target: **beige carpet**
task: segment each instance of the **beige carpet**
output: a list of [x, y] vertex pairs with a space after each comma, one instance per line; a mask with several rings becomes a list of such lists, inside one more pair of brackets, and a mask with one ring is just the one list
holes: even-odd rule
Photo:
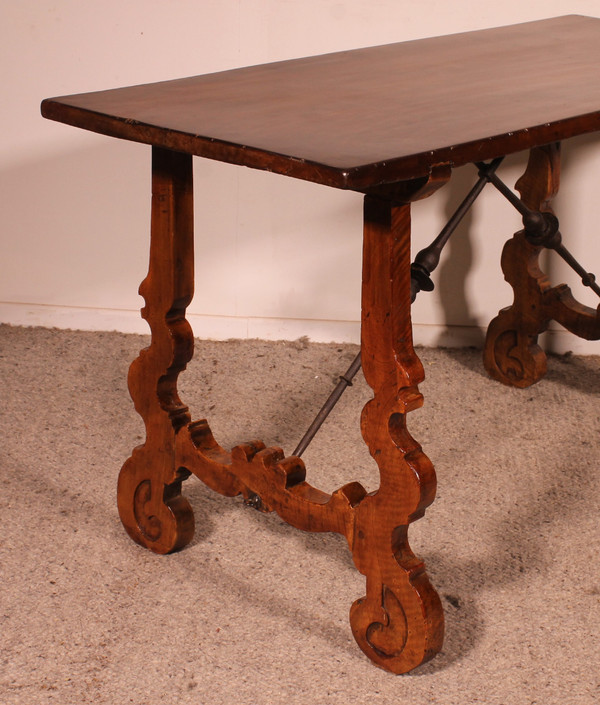
[[[247, 705], [386, 704], [427, 705], [596, 705], [600, 700], [599, 430], [600, 358], [552, 357], [547, 379], [527, 391], [509, 389], [487, 379], [477, 350], [420, 350], [426, 371], [425, 407], [409, 416], [409, 426], [437, 467], [439, 487], [436, 501], [412, 530], [413, 550], [424, 559], [446, 609], [447, 633], [442, 654], [409, 676], [393, 676], [373, 666], [353, 642], [348, 623], [348, 608], [364, 591], [364, 579], [355, 570], [341, 536], [304, 534], [233, 500], [212, 493], [193, 477], [184, 487], [196, 513], [197, 533], [191, 545], [178, 554], [161, 558], [134, 545], [122, 530], [114, 504], [117, 472], [144, 432], [126, 391], [127, 366], [146, 342], [141, 336], [0, 327], [2, 530], [0, 534], [0, 701], [1, 705], [166, 704]], [[356, 350], [355, 346], [251, 341], [197, 342], [196, 358], [181, 378], [181, 393], [196, 419], [207, 414], [217, 438], [226, 446], [257, 436], [290, 452]], [[358, 433], [358, 415], [369, 394], [362, 377], [347, 394], [305, 456], [311, 482], [329, 491], [354, 478], [376, 488], [374, 466]]]

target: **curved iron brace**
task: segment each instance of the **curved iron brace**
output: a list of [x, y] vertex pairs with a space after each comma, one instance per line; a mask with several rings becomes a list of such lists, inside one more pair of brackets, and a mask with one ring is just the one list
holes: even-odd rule
[[[478, 180], [450, 218], [447, 223], [430, 245], [419, 252], [411, 266], [411, 303], [414, 302], [419, 291], [432, 291], [435, 287], [430, 275], [439, 263], [442, 250], [455, 230], [475, 201], [489, 180], [488, 175], [494, 173], [505, 157], [499, 157], [486, 166], [488, 170], [485, 174], [481, 174]], [[361, 367], [361, 356], [359, 352], [330, 395], [294, 451], [293, 456], [300, 457], [306, 449], [348, 386], [352, 386], [352, 380]]]
[[519, 197], [490, 169], [490, 165], [481, 162], [477, 162], [480, 178], [485, 178], [509, 201], [522, 216], [526, 239], [533, 245], [555, 250], [561, 257], [581, 278], [583, 285], [590, 288], [600, 297], [600, 288], [596, 282], [596, 278], [594, 274], [587, 272], [562, 243], [562, 236], [559, 230], [559, 221], [553, 213], [535, 211], [527, 207]]
[[[418, 252], [411, 266], [411, 302], [414, 302], [419, 291], [433, 291], [434, 284], [430, 276], [439, 263], [442, 250], [487, 183], [491, 183], [515, 208], [522, 216], [526, 239], [533, 245], [554, 250], [581, 278], [583, 285], [590, 288], [600, 297], [600, 290], [594, 274], [587, 272], [562, 243], [562, 236], [559, 229], [559, 221], [553, 213], [531, 210], [495, 173], [505, 157], [498, 157], [489, 163], [475, 162], [480, 177], [438, 235], [429, 246]], [[352, 385], [352, 380], [361, 367], [361, 356], [359, 352], [326, 401], [293, 453], [293, 456], [300, 457], [308, 446], [347, 388]]]

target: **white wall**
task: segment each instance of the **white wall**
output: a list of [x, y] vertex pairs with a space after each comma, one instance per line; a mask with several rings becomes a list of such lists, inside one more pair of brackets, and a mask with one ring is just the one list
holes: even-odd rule
[[[0, 66], [4, 98], [0, 118], [0, 190], [2, 257], [0, 264], [0, 322], [91, 329], [148, 330], [137, 311], [142, 304], [136, 289], [146, 272], [150, 197], [150, 149], [41, 119], [38, 103], [45, 97], [148, 82], [309, 55], [576, 13], [600, 16], [600, 3], [593, 0], [535, 0], [494, 3], [477, 0], [431, 0], [426, 3], [403, 0], [111, 0], [98, 3], [75, 0], [23, 0], [4, 4], [0, 14]], [[292, 338], [307, 334], [314, 340], [357, 340], [360, 300], [361, 196], [243, 168], [196, 159], [196, 296], [188, 315], [197, 337], [239, 337]], [[486, 323], [513, 298], [498, 268], [502, 244], [520, 225], [517, 214], [490, 188], [476, 206], [435, 275], [438, 291], [420, 296], [413, 309], [416, 342], [466, 344], [480, 342]], [[600, 274], [600, 244], [595, 236], [600, 207], [595, 184], [600, 174], [600, 142], [593, 136], [565, 143], [562, 195], [556, 203], [567, 245], [592, 270]], [[476, 178], [473, 167], [458, 169], [451, 185], [414, 208], [414, 251], [431, 241]], [[559, 350], [599, 353], [599, 346], [559, 333], [551, 343]], [[552, 273], [570, 283], [582, 301], [595, 306], [594, 298], [553, 260]], [[525, 155], [516, 155], [501, 170], [512, 185], [524, 166]]]

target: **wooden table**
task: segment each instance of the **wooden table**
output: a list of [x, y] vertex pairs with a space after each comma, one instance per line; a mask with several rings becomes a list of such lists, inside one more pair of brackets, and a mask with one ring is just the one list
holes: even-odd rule
[[[433, 466], [406, 428], [406, 415], [423, 404], [418, 386], [425, 374], [412, 346], [410, 307], [410, 204], [444, 186], [456, 166], [530, 149], [528, 169], [517, 184], [523, 205], [535, 213], [551, 213], [550, 201], [558, 189], [560, 140], [600, 129], [600, 20], [571, 16], [501, 28], [338, 53], [165, 82], [45, 100], [41, 110], [45, 117], [99, 133], [152, 145], [153, 194], [149, 272], [139, 289], [146, 302], [141, 314], [151, 327], [151, 343], [130, 366], [129, 386], [136, 408], [146, 424], [146, 440], [123, 465], [118, 484], [118, 506], [124, 526], [134, 540], [160, 554], [180, 549], [190, 541], [195, 527], [192, 509], [181, 493], [182, 481], [193, 473], [219, 493], [256, 500], [300, 530], [341, 533], [346, 537], [357, 569], [366, 576], [366, 594], [351, 605], [350, 622], [359, 647], [377, 664], [395, 673], [407, 672], [435, 655], [443, 644], [443, 611], [437, 594], [408, 542], [408, 528], [434, 499], [436, 482]], [[364, 251], [362, 297], [362, 366], [374, 396], [363, 410], [361, 432], [380, 471], [380, 488], [370, 495], [355, 481], [329, 495], [306, 483], [303, 460], [254, 440], [226, 450], [217, 444], [205, 419], [194, 422], [177, 392], [177, 378], [193, 355], [193, 334], [184, 314], [193, 294], [193, 233], [192, 154], [364, 193]], [[484, 362], [491, 375], [510, 385], [527, 386], [545, 374], [545, 356], [535, 342], [552, 318], [586, 338], [600, 338], [598, 312], [576, 303], [566, 286], [552, 287], [537, 265], [541, 246], [520, 230], [506, 246], [503, 257], [504, 274], [515, 290], [515, 301], [490, 324]]]

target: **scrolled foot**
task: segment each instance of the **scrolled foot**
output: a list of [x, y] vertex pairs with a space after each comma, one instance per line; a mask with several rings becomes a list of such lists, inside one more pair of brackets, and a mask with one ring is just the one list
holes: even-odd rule
[[373, 659], [373, 653], [386, 662], [390, 659], [399, 657], [404, 650], [406, 645], [408, 630], [406, 615], [398, 599], [390, 589], [383, 585], [381, 605], [369, 604], [368, 598], [360, 598], [352, 605], [350, 616], [354, 636], [363, 651]]
[[439, 599], [423, 573], [425, 580], [422, 585], [413, 585], [407, 578], [402, 585], [396, 584], [393, 589], [385, 584], [378, 585], [374, 590], [368, 589], [368, 595], [356, 601], [352, 606], [350, 613], [350, 620], [353, 634], [359, 646], [368, 657], [381, 668], [397, 674], [406, 673], [431, 659], [442, 647], [444, 627], [443, 613]]
[[177, 477], [172, 483], [166, 484], [158, 479], [157, 475], [150, 472], [142, 451], [137, 451], [124, 465], [119, 476], [118, 489], [118, 507], [121, 520], [129, 536], [137, 543], [159, 554], [165, 554], [181, 549], [191, 541], [194, 533], [194, 513], [189, 503], [181, 494], [182, 476]]
[[484, 362], [485, 367], [491, 377], [509, 386], [524, 388], [531, 386], [546, 375], [547, 365], [546, 355], [536, 343], [536, 337], [532, 337], [511, 329], [503, 329], [501, 316], [493, 321], [489, 328], [485, 345]]

